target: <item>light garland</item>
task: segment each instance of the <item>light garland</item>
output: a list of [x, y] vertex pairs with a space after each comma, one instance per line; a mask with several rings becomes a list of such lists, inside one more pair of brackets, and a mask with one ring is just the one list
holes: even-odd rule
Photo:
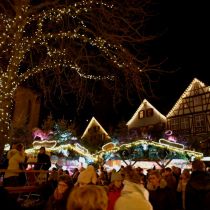
[[164, 145], [167, 146], [171, 146], [179, 148], [184, 149], [184, 145], [179, 143], [172, 142], [169, 140], [163, 139], [159, 139], [159, 143]]
[[[3, 31], [0, 37], [0, 49], [3, 54], [10, 54], [10, 58], [6, 69], [4, 70], [0, 67], [0, 120], [1, 128], [0, 130], [1, 136], [4, 135], [4, 139], [9, 139], [8, 132], [10, 129], [11, 114], [13, 109], [13, 98], [16, 90], [20, 83], [32, 76], [48, 69], [52, 69], [58, 67], [68, 67], [77, 72], [81, 78], [96, 80], [114, 80], [114, 74], [112, 74], [105, 76], [90, 75], [82, 70], [75, 61], [67, 60], [64, 59], [67, 54], [66, 50], [60, 50], [49, 47], [49, 41], [55, 39], [57, 40], [66, 38], [71, 39], [79, 39], [84, 43], [88, 43], [93, 46], [95, 46], [117, 67], [122, 69], [130, 66], [131, 65], [130, 61], [125, 58], [123, 60], [118, 57], [119, 52], [127, 52], [122, 46], [111, 43], [99, 36], [96, 36], [92, 33], [89, 37], [85, 32], [88, 27], [79, 17], [82, 13], [86, 13], [92, 10], [94, 5], [100, 5], [109, 9], [113, 9], [113, 4], [107, 4], [101, 1], [100, 2], [96, 1], [82, 1], [66, 7], [55, 9], [44, 10], [39, 14], [33, 14], [33, 6], [29, 5], [28, 1], [23, 2], [21, 9], [17, 16], [12, 19], [5, 14], [0, 14], [0, 20], [3, 24]], [[24, 59], [26, 55], [36, 44], [46, 47], [47, 51], [48, 59], [39, 65], [27, 70], [23, 72], [20, 71], [21, 63]], [[54, 21], [58, 24], [66, 15], [68, 15], [77, 20], [78, 24], [73, 30], [65, 32], [51, 33], [44, 33], [44, 24], [45, 20]], [[37, 28], [32, 37], [26, 35], [26, 26], [30, 26], [33, 22], [37, 21]], [[140, 72], [143, 71], [138, 67], [135, 68]]]
[[[168, 145], [152, 141], [142, 140], [138, 140], [136, 141], [131, 143], [125, 144], [119, 145], [121, 146], [116, 146], [115, 144], [111, 145], [114, 147], [109, 147], [108, 150], [103, 148], [110, 144], [110, 143], [105, 144], [102, 148], [102, 150], [96, 153], [92, 154], [90, 153], [88, 149], [77, 143], [76, 142], [73, 146], [72, 144], [61, 145], [57, 147], [48, 148], [48, 150], [52, 152], [54, 151], [58, 151], [67, 150], [69, 149], [74, 151], [81, 155], [90, 159], [94, 161], [95, 162], [97, 162], [103, 159], [103, 155], [106, 154], [113, 154], [123, 149], [129, 149], [129, 148], [137, 146], [142, 145], [144, 149], [148, 148], [149, 145], [164, 149], [168, 149], [175, 152], [182, 154], [186, 154], [190, 157], [193, 157], [201, 159], [203, 157], [203, 153], [193, 151], [184, 149], [185, 148], [180, 148], [173, 145]], [[33, 154], [38, 149], [36, 148], [31, 148], [26, 150], [27, 155], [28, 154]], [[163, 140], [167, 141], [168, 140], [162, 139], [159, 140]]]
[[[170, 150], [176, 152], [183, 154], [185, 153], [189, 155], [189, 156], [193, 156], [200, 159], [201, 158], [203, 157], [203, 153], [193, 151], [184, 149], [183, 148], [179, 148], [171, 145], [167, 145], [160, 143], [152, 141], [142, 140], [138, 140], [136, 141], [131, 143], [125, 144], [119, 145], [121, 146], [116, 146], [112, 149], [108, 151], [108, 153], [115, 153], [120, 150], [124, 148], [128, 149], [134, 146], [145, 145], [149, 146], [149, 145], [165, 149], [165, 148]], [[105, 151], [101, 151], [96, 154], [99, 155], [100, 159], [107, 152]]]
[[[97, 158], [90, 154], [90, 152], [85, 148], [77, 143], [75, 145], [69, 144], [62, 145], [55, 147], [47, 148], [47, 151], [53, 152], [54, 151], [71, 150], [72, 150], [83, 156], [88, 158], [94, 161], [95, 163], [97, 160]], [[31, 154], [36, 153], [36, 152], [38, 148], [29, 148], [31, 149], [27, 149], [24, 151], [28, 154]]]
[[42, 146], [47, 147], [45, 148], [50, 148], [51, 149], [55, 147], [57, 143], [57, 141], [53, 140], [41, 140], [39, 141], [35, 141], [32, 143], [34, 148], [34, 149], [38, 149]]

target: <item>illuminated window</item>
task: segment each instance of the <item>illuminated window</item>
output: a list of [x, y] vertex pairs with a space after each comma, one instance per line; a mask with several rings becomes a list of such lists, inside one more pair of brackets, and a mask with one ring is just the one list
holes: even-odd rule
[[145, 111], [143, 110], [142, 109], [139, 113], [139, 119], [141, 119], [145, 117]]
[[99, 131], [100, 129], [100, 127], [98, 126], [94, 126], [93, 129], [95, 132]]

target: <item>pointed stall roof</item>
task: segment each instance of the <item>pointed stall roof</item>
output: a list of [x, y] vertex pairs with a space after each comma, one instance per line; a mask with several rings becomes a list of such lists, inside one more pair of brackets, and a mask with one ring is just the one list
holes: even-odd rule
[[146, 103], [148, 107], [152, 108], [165, 122], [166, 118], [163, 114], [162, 114], [153, 106], [152, 106], [145, 98], [141, 104], [132, 117], [127, 123], [126, 125], [129, 126], [137, 117], [138, 119], [138, 115], [139, 111], [141, 111], [143, 108], [145, 104]]
[[85, 137], [89, 129], [90, 128], [94, 125], [96, 125], [100, 127], [103, 133], [106, 133], [104, 134], [110, 138], [108, 134], [100, 124], [95, 118], [96, 117], [92, 117], [92, 118], [84, 132], [81, 138], [84, 138], [84, 135]]
[[190, 84], [186, 89], [178, 100], [173, 107], [169, 112], [166, 117], [169, 118], [172, 116], [173, 116], [174, 111], [179, 107], [182, 102], [183, 98], [188, 97], [186, 96], [190, 96], [191, 89], [192, 90], [198, 86], [203, 88], [205, 87], [210, 88], [207, 86], [202, 82], [196, 78], [194, 78]]

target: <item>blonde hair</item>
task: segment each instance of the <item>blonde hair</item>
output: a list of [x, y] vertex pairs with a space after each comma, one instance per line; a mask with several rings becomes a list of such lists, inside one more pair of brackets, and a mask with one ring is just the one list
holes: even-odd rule
[[85, 185], [81, 187], [75, 187], [71, 193], [70, 194], [67, 203], [67, 210], [107, 210], [108, 200], [107, 194], [105, 190], [102, 186], [90, 185]]

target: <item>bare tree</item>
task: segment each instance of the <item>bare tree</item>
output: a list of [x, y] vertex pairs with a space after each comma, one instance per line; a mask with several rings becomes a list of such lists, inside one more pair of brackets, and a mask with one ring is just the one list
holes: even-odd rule
[[[152, 77], [154, 73], [160, 72], [158, 66], [151, 63], [149, 57], [144, 51], [145, 43], [157, 37], [149, 34], [151, 26], [149, 22], [155, 11], [155, 7], [150, 0], [89, 0], [11, 0], [1, 0], [0, 5], [0, 128], [1, 147], [8, 141], [11, 116], [13, 104], [13, 97], [17, 87], [27, 81], [35, 81], [42, 88], [46, 98], [52, 93], [52, 87], [62, 95], [66, 90], [76, 94], [82, 100], [95, 94], [95, 87], [103, 86], [112, 90], [114, 98], [123, 97], [129, 97], [132, 92], [140, 94], [147, 92], [146, 89], [150, 87]], [[124, 92], [119, 91], [123, 86]], [[145, 23], [148, 23], [148, 28], [145, 27]]]

